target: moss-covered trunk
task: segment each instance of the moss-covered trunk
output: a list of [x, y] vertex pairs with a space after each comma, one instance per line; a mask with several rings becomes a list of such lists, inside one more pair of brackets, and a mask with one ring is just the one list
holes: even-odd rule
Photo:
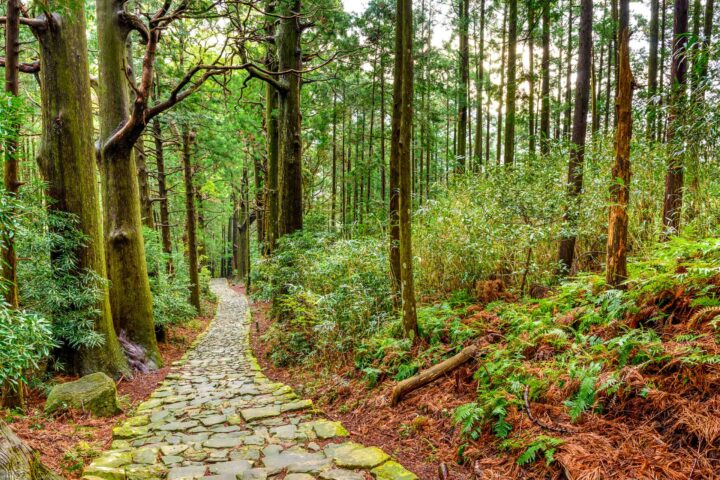
[[[107, 277], [97, 183], [97, 174], [92, 135], [92, 109], [88, 66], [84, 6], [68, 0], [61, 0], [50, 5], [51, 9], [67, 12], [64, 16], [54, 14], [48, 28], [37, 33], [40, 47], [43, 134], [39, 160], [45, 179], [48, 183], [48, 194], [52, 201], [51, 208], [77, 215], [79, 228], [87, 238], [86, 246], [78, 252], [78, 268], [95, 271], [102, 279]], [[74, 354], [74, 369], [81, 374], [102, 371], [115, 376], [129, 371], [113, 327], [108, 291], [106, 286], [97, 306], [98, 313], [94, 329], [104, 336], [104, 345], [96, 348], [82, 348]]]
[[185, 193], [186, 221], [187, 252], [189, 279], [190, 279], [189, 294], [190, 303], [195, 307], [198, 312], [201, 312], [198, 266], [198, 254], [196, 222], [195, 197], [193, 183], [193, 170], [191, 160], [191, 148], [194, 135], [185, 125], [182, 132], [182, 160], [184, 177]]
[[154, 119], [152, 124], [156, 159], [159, 209], [160, 213], [160, 225], [163, 251], [167, 256], [167, 270], [170, 274], [173, 269], [171, 254], [172, 248], [170, 230], [167, 191], [162, 131], [159, 120]]
[[[133, 147], [137, 138], [129, 138], [100, 148], [108, 271], [111, 284], [111, 306], [116, 330], [126, 332], [130, 340], [140, 345], [145, 349], [150, 368], [156, 367], [162, 364], [157, 346], [153, 316], [153, 308], [145, 256], [136, 163], [133, 153]], [[125, 48], [127, 29], [121, 28], [118, 15], [122, 10], [122, 2], [114, 0], [96, 0], [98, 26], [100, 129], [101, 141], [103, 145], [128, 118], [130, 108], [127, 81], [124, 70]]]
[[279, 235], [290, 234], [303, 227], [303, 214], [302, 201], [303, 197], [302, 172], [302, 148], [300, 98], [301, 75], [297, 72], [302, 70], [302, 57], [301, 42], [302, 28], [298, 14], [301, 10], [301, 2], [297, 0], [281, 2], [283, 6], [280, 12], [283, 16], [280, 21], [276, 43], [278, 54], [278, 70], [290, 72], [281, 76], [281, 80], [287, 89], [280, 94], [280, 137], [279, 200]]

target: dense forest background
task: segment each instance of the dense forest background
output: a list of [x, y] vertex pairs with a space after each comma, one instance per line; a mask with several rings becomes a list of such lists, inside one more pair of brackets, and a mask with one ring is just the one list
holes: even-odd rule
[[[472, 346], [477, 367], [466, 373], [472, 396], [421, 416], [450, 432], [441, 442], [459, 464], [501, 475], [565, 475], [569, 478], [639, 478], [639, 457], [649, 478], [711, 478], [717, 470], [720, 402], [713, 384], [719, 377], [717, 323], [711, 320], [720, 305], [720, 179], [720, 69], [719, 14], [713, 0], [546, 0], [370, 1], [357, 6], [333, 0], [187, 1], [52, 0], [25, 5], [9, 0], [0, 8], [6, 41], [1, 58], [7, 86], [0, 107], [4, 186], [0, 199], [5, 303], [0, 308], [0, 377], [5, 407], [22, 407], [28, 391], [52, 382], [53, 373], [84, 374], [101, 371], [115, 377], [159, 368], [166, 327], [187, 322], [207, 308], [209, 278], [226, 277], [245, 286], [258, 302], [268, 301], [274, 322], [264, 334], [268, 360], [280, 368], [339, 370], [369, 391], [399, 382]], [[604, 464], [619, 448], [633, 461]], [[664, 453], [649, 461], [641, 451], [650, 444]], [[422, 434], [425, 420], [399, 435]]]

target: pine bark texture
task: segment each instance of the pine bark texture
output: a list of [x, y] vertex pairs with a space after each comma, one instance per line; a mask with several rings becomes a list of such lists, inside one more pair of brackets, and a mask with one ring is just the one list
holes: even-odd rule
[[627, 268], [628, 205], [631, 174], [630, 157], [630, 143], [632, 135], [632, 107], [633, 79], [630, 65], [629, 42], [630, 33], [629, 28], [629, 0], [620, 0], [619, 27], [619, 70], [616, 103], [616, 111], [617, 123], [615, 137], [615, 160], [612, 170], [612, 181], [610, 189], [610, 205], [608, 231], [606, 270], [606, 283], [613, 288], [621, 288], [628, 275]]
[[663, 207], [663, 239], [667, 239], [669, 235], [678, 233], [680, 229], [683, 199], [684, 177], [684, 166], [683, 139], [677, 135], [682, 121], [681, 117], [686, 99], [687, 69], [687, 57], [686, 53], [688, 26], [688, 0], [676, 0], [674, 7], [673, 47], [671, 68], [670, 97], [666, 142], [668, 146], [668, 160]]
[[194, 139], [194, 132], [191, 132], [187, 126], [184, 126], [182, 132], [182, 161], [184, 177], [185, 195], [186, 224], [188, 271], [190, 280], [189, 289], [189, 296], [190, 304], [194, 306], [198, 313], [201, 313], [199, 275], [198, 272], [198, 252], [197, 235], [196, 210], [193, 180], [193, 170], [191, 152]]
[[[19, 19], [20, 15], [19, 0], [7, 0], [7, 16], [5, 24], [5, 92], [12, 97], [17, 97], [19, 92]], [[17, 196], [20, 186], [18, 174], [20, 126], [17, 116], [9, 121], [8, 130], [5, 134], [4, 184], [6, 193], [11, 196]], [[13, 308], [17, 308], [19, 304], [17, 280], [17, 259], [14, 236], [4, 233], [2, 241], [3, 278], [5, 282], [5, 302]], [[8, 212], [11, 216], [14, 212]]]
[[401, 83], [401, 108], [398, 156], [399, 177], [400, 271], [402, 303], [402, 319], [405, 336], [413, 341], [417, 340], [418, 330], [414, 286], [411, 228], [412, 189], [411, 180], [411, 167], [413, 96], [414, 91], [413, 80], [413, 23], [412, 0], [400, 0], [403, 9], [398, 11], [397, 28], [397, 34], [402, 36], [401, 51], [396, 53], [401, 55], [402, 74], [394, 80]]
[[456, 156], [458, 164], [458, 171], [462, 172], [466, 169], [467, 157], [468, 104], [469, 62], [469, 40], [468, 36], [469, 24], [469, 6], [470, 0], [459, 0], [459, 11], [460, 13], [458, 22], [459, 26], [459, 78], [458, 101], [458, 119], [457, 146]]
[[586, 140], [588, 111], [589, 105], [592, 32], [592, 19], [593, 5], [592, 0], [581, 0], [581, 6], [578, 63], [577, 67], [575, 93], [575, 103], [568, 172], [568, 195], [570, 204], [565, 215], [565, 220], [571, 233], [561, 240], [558, 257], [562, 271], [567, 273], [572, 269], [575, 253], [576, 235], [574, 231], [577, 226], [577, 211], [583, 186], [584, 157]]
[[517, 38], [517, 25], [518, 9], [517, 0], [509, 0], [508, 41], [507, 74], [505, 136], [504, 159], [504, 165], [509, 166], [514, 163], [515, 139], [516, 107], [516, 93], [517, 89], [516, 78], [517, 48], [516, 50]]

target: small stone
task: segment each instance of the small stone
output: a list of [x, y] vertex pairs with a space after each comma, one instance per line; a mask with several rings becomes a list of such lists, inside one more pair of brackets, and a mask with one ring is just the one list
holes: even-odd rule
[[313, 479], [316, 478], [311, 475], [303, 473], [294, 473], [285, 476], [285, 480], [315, 480]]
[[167, 476], [167, 480], [193, 480], [204, 477], [206, 472], [206, 466], [187, 466], [185, 467], [177, 467], [173, 468], [169, 471]]
[[175, 455], [166, 455], [161, 457], [162, 461], [165, 465], [173, 465], [181, 462], [185, 459], [183, 457]]
[[304, 399], [306, 400], [301, 400], [288, 403], [281, 405], [281, 412], [285, 412], [301, 410], [314, 407], [312, 401], [308, 399]]
[[320, 473], [320, 478], [324, 480], [365, 480], [365, 475], [356, 471], [349, 470], [343, 469], [332, 469]]
[[166, 431], [187, 431], [192, 428], [199, 424], [195, 421], [188, 421], [184, 422], [173, 422], [166, 424], [159, 428], [159, 430]]
[[281, 409], [277, 406], [267, 406], [269, 407], [250, 408], [241, 410], [240, 414], [246, 422], [251, 422], [249, 421], [260, 419], [277, 416], [281, 414]]
[[188, 445], [180, 444], [178, 445], [165, 445], [160, 447], [161, 452], [165, 455], [176, 455], [182, 453], [190, 447]]
[[305, 425], [312, 425], [312, 427], [319, 439], [327, 439], [337, 437], [344, 437], [349, 435], [348, 431], [344, 428], [340, 422], [336, 422], [325, 420], [316, 420]]
[[144, 426], [140, 427], [121, 426], [113, 428], [113, 439], [118, 440], [131, 439], [145, 435], [148, 433], [148, 427]]
[[243, 440], [238, 438], [232, 438], [214, 437], [209, 440], [205, 441], [203, 445], [209, 448], [233, 448], [243, 444]]
[[418, 480], [418, 477], [413, 473], [404, 468], [402, 465], [394, 461], [388, 461], [370, 471], [376, 480]]
[[246, 460], [237, 460], [226, 462], [218, 463], [210, 467], [210, 472], [217, 474], [231, 474], [238, 475], [243, 473], [252, 469], [252, 463]]
[[152, 465], [157, 463], [157, 457], [160, 449], [153, 447], [145, 447], [137, 450], [133, 456], [133, 460], [135, 463]]
[[224, 423], [227, 419], [225, 415], [212, 415], [207, 417], [200, 419], [201, 423], [207, 427], [208, 427], [219, 424]]
[[334, 459], [337, 465], [341, 467], [354, 468], [372, 468], [377, 466], [386, 461], [391, 457], [378, 447], [363, 447], [341, 452], [335, 454]]

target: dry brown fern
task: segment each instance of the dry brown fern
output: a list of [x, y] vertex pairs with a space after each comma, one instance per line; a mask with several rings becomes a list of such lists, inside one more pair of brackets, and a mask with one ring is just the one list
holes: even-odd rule
[[709, 320], [720, 314], [720, 306], [716, 306], [714, 307], [709, 307], [703, 308], [698, 311], [694, 314], [692, 316], [689, 320], [688, 325], [690, 328], [694, 327], [697, 321], [698, 321], [703, 317], [708, 314], [712, 314]]

